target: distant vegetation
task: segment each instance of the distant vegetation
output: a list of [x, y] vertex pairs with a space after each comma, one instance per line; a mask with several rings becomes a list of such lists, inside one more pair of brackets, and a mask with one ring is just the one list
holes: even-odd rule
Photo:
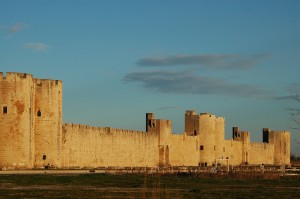
[[292, 154], [290, 159], [291, 163], [291, 165], [300, 165], [300, 159], [299, 155], [298, 157]]

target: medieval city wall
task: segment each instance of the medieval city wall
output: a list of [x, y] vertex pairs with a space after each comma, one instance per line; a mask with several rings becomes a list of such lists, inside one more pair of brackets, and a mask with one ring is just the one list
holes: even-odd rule
[[261, 143], [254, 142], [246, 143], [241, 142], [243, 141], [238, 141], [234, 140], [230, 139], [232, 140], [225, 140], [224, 143], [224, 152], [222, 157], [227, 159], [228, 157], [230, 165], [234, 165], [245, 164], [245, 163], [253, 165], [268, 164], [273, 164], [274, 162], [274, 146], [273, 144]]
[[237, 165], [242, 164], [242, 159], [243, 143], [240, 141], [236, 141], [232, 139], [228, 140], [224, 140], [223, 152], [222, 159], [228, 159], [230, 165]]
[[248, 151], [249, 157], [248, 163], [252, 165], [271, 164], [275, 163], [274, 162], [274, 144], [262, 143], [254, 142], [250, 142], [249, 153]]
[[198, 166], [199, 160], [199, 147], [198, 140], [196, 136], [189, 136], [185, 134], [172, 134], [169, 138], [168, 151], [169, 149], [169, 164], [173, 166], [184, 166], [182, 165], [189, 166]]
[[290, 133], [286, 131], [272, 131], [264, 127], [263, 134], [263, 143], [256, 143], [250, 142], [250, 132], [239, 131], [238, 127], [233, 127], [233, 139], [224, 141], [225, 127], [225, 119], [208, 113], [202, 113], [198, 115], [192, 110], [186, 111], [185, 120], [185, 131], [182, 135], [172, 134], [172, 124], [171, 120], [154, 119], [154, 114], [149, 112], [146, 116], [146, 132], [111, 128], [112, 127], [94, 127], [76, 124], [62, 124], [62, 81], [57, 80], [39, 79], [33, 78], [31, 74], [19, 73], [8, 73], [4, 74], [0, 72], [0, 167], [27, 168], [42, 167], [48, 164], [59, 168], [64, 167], [101, 167], [111, 166], [115, 167], [156, 166], [195, 166], [199, 164], [212, 165], [217, 161], [222, 164], [238, 165], [243, 164], [290, 164]]
[[63, 141], [61, 158], [63, 167], [86, 167], [119, 166], [123, 167], [140, 166], [157, 166], [158, 162], [158, 141], [157, 134], [153, 133], [148, 133], [140, 131], [125, 130], [106, 127], [94, 127], [76, 124], [63, 124]]

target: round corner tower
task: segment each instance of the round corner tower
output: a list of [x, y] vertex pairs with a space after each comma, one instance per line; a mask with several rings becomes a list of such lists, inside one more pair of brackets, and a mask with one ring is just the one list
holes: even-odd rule
[[215, 143], [216, 139], [215, 141], [216, 116], [208, 113], [201, 113], [199, 118], [200, 118], [199, 132], [200, 148], [200, 162], [208, 165], [208, 166], [212, 165], [215, 161], [215, 152], [216, 148]]

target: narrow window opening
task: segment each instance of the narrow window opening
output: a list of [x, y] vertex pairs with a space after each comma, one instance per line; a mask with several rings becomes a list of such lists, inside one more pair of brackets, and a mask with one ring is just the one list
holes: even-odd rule
[[8, 110], [7, 106], [4, 106], [3, 108], [3, 112], [5, 115], [8, 111]]
[[287, 144], [285, 142], [284, 150], [284, 154], [286, 154], [286, 153], [287, 145], [286, 147]]
[[204, 150], [204, 146], [202, 145], [200, 145], [200, 150]]
[[43, 155], [43, 160], [46, 160], [46, 155]]
[[198, 135], [197, 134], [197, 130], [194, 130], [194, 136]]
[[40, 117], [41, 117], [41, 113], [40, 109], [37, 113], [37, 116]]
[[216, 146], [214, 146], [214, 152], [216, 150]]

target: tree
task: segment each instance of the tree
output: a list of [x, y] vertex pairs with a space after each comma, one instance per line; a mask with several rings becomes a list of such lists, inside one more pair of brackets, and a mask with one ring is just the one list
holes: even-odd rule
[[[295, 92], [295, 94], [289, 97], [296, 103], [286, 109], [288, 110], [291, 120], [295, 123], [295, 127], [291, 128], [294, 130], [299, 131], [300, 129], [300, 96], [299, 94], [300, 92]], [[300, 157], [296, 157], [293, 153], [291, 156], [291, 163], [294, 164], [299, 164], [300, 162]], [[299, 147], [300, 143], [295, 137], [295, 141], [296, 145], [298, 145]]]
[[294, 96], [291, 96], [292, 99], [296, 101], [296, 102], [299, 106], [293, 107], [291, 107], [287, 108], [289, 112], [290, 116], [292, 120], [296, 125], [296, 126], [291, 129], [300, 130], [300, 108], [297, 107], [300, 107], [300, 96], [299, 94], [295, 94]]
[[[296, 103], [291, 106], [290, 105], [287, 109], [289, 113], [291, 119], [294, 123], [296, 125], [290, 129], [292, 129], [296, 131], [300, 131], [300, 94], [299, 94], [300, 92], [295, 92], [295, 94], [290, 96], [290, 100], [291, 99]], [[295, 138], [294, 140], [297, 146], [299, 146], [300, 144], [300, 142]]]

